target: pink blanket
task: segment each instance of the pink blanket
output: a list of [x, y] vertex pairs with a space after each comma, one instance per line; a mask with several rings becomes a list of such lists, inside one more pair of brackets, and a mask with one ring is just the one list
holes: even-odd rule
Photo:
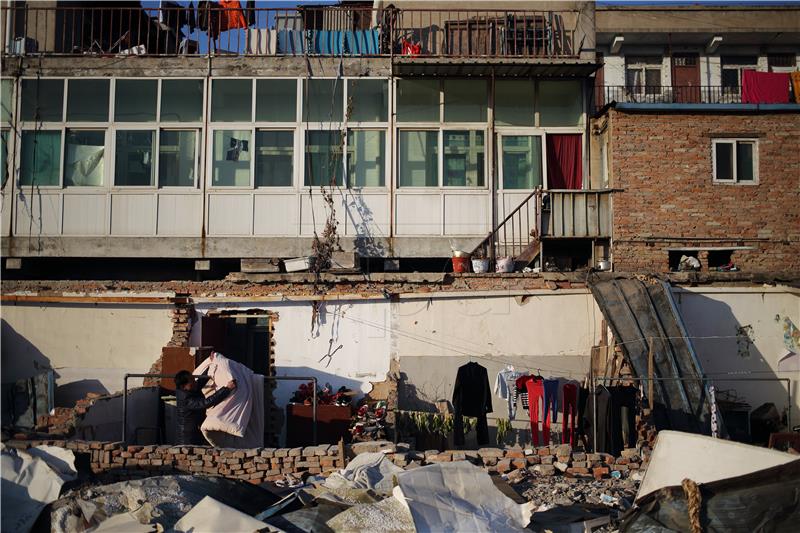
[[206, 396], [210, 396], [218, 388], [224, 386], [234, 378], [237, 383], [237, 389], [219, 404], [207, 410], [205, 420], [201, 426], [202, 433], [207, 436], [207, 432], [218, 431], [230, 434], [239, 437], [243, 437], [250, 420], [253, 407], [252, 380], [253, 372], [247, 367], [235, 361], [229, 359], [215, 351], [193, 371], [196, 376], [208, 370], [207, 374], [211, 377], [203, 391]]

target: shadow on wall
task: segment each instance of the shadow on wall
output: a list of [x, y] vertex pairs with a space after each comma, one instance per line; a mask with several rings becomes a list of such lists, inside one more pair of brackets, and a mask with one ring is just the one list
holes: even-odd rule
[[361, 190], [353, 189], [347, 203], [346, 216], [350, 218], [351, 222], [355, 228], [354, 249], [360, 257], [386, 257], [388, 254], [388, 250], [377, 238], [372, 232], [376, 225], [373, 212], [369, 207], [365, 201]]
[[49, 358], [27, 339], [14, 329], [15, 328], [4, 319], [0, 321], [0, 355], [2, 378], [2, 383], [13, 383], [18, 380], [29, 378], [51, 367]]
[[[780, 376], [775, 373], [778, 354], [764, 355], [755, 344], [757, 340], [754, 325], [741, 323], [727, 303], [696, 293], [675, 292], [675, 296], [685, 325], [699, 359], [703, 371], [711, 380], [717, 391], [716, 397], [723, 412], [723, 420], [732, 437], [738, 440], [746, 432], [749, 415], [752, 411], [765, 403], [773, 403], [782, 417], [786, 412], [789, 402], [785, 383], [777, 380]], [[737, 399], [748, 404], [750, 409], [741, 407], [725, 412], [723, 401], [727, 398]], [[796, 380], [790, 385], [794, 390], [790, 391], [796, 405], [797, 386]], [[780, 329], [776, 324], [774, 334], [780, 335]], [[765, 318], [774, 323], [774, 314]], [[767, 357], [775, 358], [773, 365]], [[744, 378], [752, 381], [746, 381], [738, 378]]]

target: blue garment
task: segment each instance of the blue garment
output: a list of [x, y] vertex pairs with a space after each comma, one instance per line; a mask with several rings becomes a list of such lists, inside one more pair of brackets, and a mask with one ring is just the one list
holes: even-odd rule
[[375, 29], [368, 30], [346, 31], [344, 36], [345, 38], [345, 53], [352, 55], [379, 55], [379, 30]]
[[543, 381], [544, 389], [544, 418], [548, 417], [548, 413], [552, 413], [552, 422], [557, 422], [558, 403], [559, 379], [547, 379]]
[[303, 55], [305, 50], [305, 43], [304, 32], [301, 30], [278, 30], [276, 54], [293, 55]]

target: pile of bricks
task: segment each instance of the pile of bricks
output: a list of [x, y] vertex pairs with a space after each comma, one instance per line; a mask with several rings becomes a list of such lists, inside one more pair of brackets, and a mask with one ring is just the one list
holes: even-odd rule
[[6, 446], [22, 448], [44, 444], [66, 448], [88, 458], [92, 473], [111, 481], [158, 475], [186, 473], [224, 477], [245, 480], [255, 484], [280, 479], [287, 474], [326, 474], [344, 467], [345, 458], [368, 452], [382, 452], [399, 467], [411, 468], [434, 463], [466, 460], [486, 468], [488, 472], [506, 473], [515, 469], [528, 468], [546, 477], [561, 473], [575, 477], [594, 477], [598, 479], [611, 476], [615, 470], [621, 478], [631, 472], [646, 468], [650, 453], [649, 448], [624, 450], [620, 457], [576, 451], [567, 445], [532, 448], [482, 448], [478, 450], [414, 451], [403, 444], [395, 444], [384, 441], [345, 445], [344, 456], [337, 445], [325, 445], [291, 448], [228, 449], [205, 446], [135, 445], [126, 446], [117, 442], [66, 440], [47, 440], [43, 441], [7, 441]]

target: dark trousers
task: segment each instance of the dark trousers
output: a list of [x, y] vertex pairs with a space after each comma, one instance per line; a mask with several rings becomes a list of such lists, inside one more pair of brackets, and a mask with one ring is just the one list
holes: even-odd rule
[[637, 434], [635, 421], [638, 390], [635, 386], [616, 386], [608, 388], [611, 395], [611, 451], [615, 456], [619, 455], [622, 449], [635, 447], [637, 438]]
[[[477, 417], [476, 431], [477, 435], [477, 443], [480, 445], [485, 445], [489, 443], [489, 439], [488, 424], [486, 415], [482, 414]], [[464, 445], [465, 439], [464, 433], [463, 418], [459, 412], [454, 415], [454, 445]]]
[[[590, 447], [596, 452], [600, 452], [611, 453], [611, 395], [608, 389], [603, 386], [597, 386], [593, 395], [589, 392], [584, 415], [586, 432]], [[595, 433], [596, 435], [596, 446], [594, 445], [595, 441]]]

